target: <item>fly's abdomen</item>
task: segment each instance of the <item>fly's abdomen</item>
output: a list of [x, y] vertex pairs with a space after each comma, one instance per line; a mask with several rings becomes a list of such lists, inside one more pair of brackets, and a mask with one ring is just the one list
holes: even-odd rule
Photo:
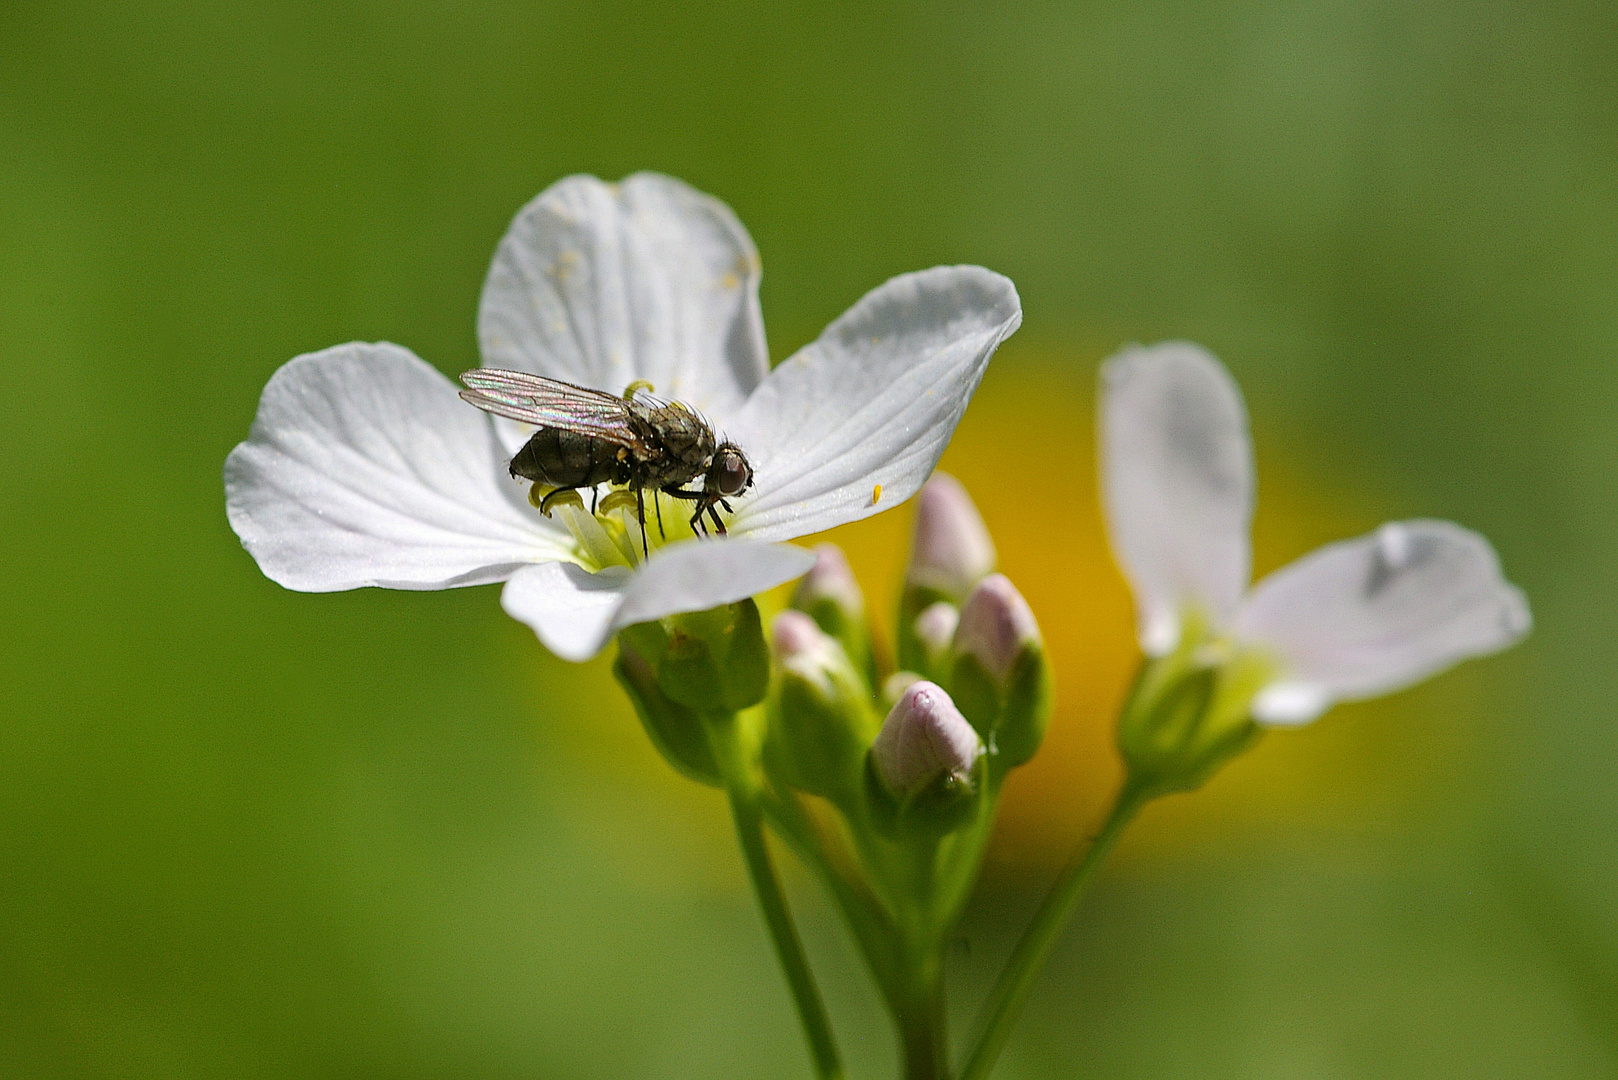
[[617, 444], [588, 435], [552, 428], [540, 428], [516, 454], [510, 464], [510, 474], [559, 488], [575, 488], [610, 482], [621, 468], [617, 456], [621, 448]]

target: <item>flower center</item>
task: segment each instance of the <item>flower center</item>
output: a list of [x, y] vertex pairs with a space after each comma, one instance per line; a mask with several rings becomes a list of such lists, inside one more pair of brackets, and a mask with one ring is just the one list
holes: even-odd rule
[[670, 543], [692, 539], [695, 535], [689, 523], [693, 504], [672, 498], [653, 488], [640, 489], [647, 518], [644, 539], [639, 518], [640, 501], [633, 488], [613, 488], [605, 491], [596, 503], [594, 515], [590, 511], [590, 494], [581, 495], [571, 492], [549, 493], [536, 483], [529, 499], [536, 507], [546, 501], [545, 512], [566, 527], [575, 541], [575, 561], [585, 569], [595, 573], [612, 566], [634, 567], [644, 560], [643, 550], [649, 553]]

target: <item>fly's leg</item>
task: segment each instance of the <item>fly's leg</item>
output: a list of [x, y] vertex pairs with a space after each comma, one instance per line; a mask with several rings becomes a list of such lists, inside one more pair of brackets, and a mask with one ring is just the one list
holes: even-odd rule
[[660, 538], [666, 541], [667, 539], [661, 514], [661, 505], [654, 495], [654, 508], [659, 526], [660, 534]]
[[707, 503], [706, 508], [707, 512], [716, 528], [721, 537], [728, 534], [725, 526], [718, 514], [713, 503]]
[[[646, 520], [644, 512], [644, 488], [637, 485], [636, 490], [638, 517], [643, 544], [643, 560], [649, 558], [648, 544], [646, 530]], [[654, 506], [656, 505], [654, 496]]]
[[599, 485], [592, 487], [591, 515], [595, 516], [597, 512], [597, 508], [599, 504], [600, 494]]
[[691, 501], [695, 501], [699, 504], [689, 523], [694, 535], [701, 536], [707, 535], [705, 526], [701, 521], [704, 511], [708, 508], [705, 503], [706, 495], [703, 491], [687, 491], [672, 485], [662, 489], [664, 493], [676, 498]]

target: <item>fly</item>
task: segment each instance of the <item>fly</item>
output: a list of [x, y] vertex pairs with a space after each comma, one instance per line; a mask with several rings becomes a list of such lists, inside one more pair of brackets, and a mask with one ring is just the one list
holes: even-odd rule
[[[741, 448], [727, 440], [717, 440], [710, 425], [691, 407], [678, 401], [664, 402], [644, 393], [649, 384], [634, 382], [621, 396], [519, 371], [481, 368], [463, 373], [461, 398], [482, 410], [539, 427], [509, 463], [510, 475], [553, 488], [536, 504], [546, 515], [559, 496], [604, 483], [634, 489], [645, 555], [647, 551], [643, 490], [649, 487], [696, 505], [689, 523], [694, 533], [707, 534], [707, 517], [721, 536], [727, 531], [715, 507], [734, 513], [728, 499], [746, 491], [753, 483], [753, 470]], [[661, 510], [654, 498], [661, 532]], [[685, 487], [700, 478], [700, 486]]]

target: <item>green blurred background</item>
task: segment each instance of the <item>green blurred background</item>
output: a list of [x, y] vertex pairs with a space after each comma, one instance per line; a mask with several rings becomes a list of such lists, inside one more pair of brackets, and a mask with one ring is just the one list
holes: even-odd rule
[[[1008, 790], [1002, 831], [954, 959], [960, 1026], [1063, 849], [1093, 824], [1115, 775], [1106, 729], [1133, 663], [1128, 599], [1100, 538], [1090, 446], [1094, 365], [1122, 341], [1190, 337], [1218, 351], [1247, 390], [1259, 448], [1259, 571], [1390, 516], [1450, 516], [1489, 535], [1536, 608], [1536, 633], [1518, 650], [1264, 742], [1203, 791], [1157, 804], [1128, 838], [1060, 946], [997, 1076], [1235, 1077], [1618, 1077], [1618, 668], [1607, 658], [1618, 585], [1618, 108], [1618, 9], [1608, 2], [1408, 4], [1384, 0], [923, 4], [206, 4], [168, 1], [0, 5], [0, 694], [0, 1075], [23, 1077], [807, 1077], [802, 1043], [740, 871], [721, 801], [658, 761], [599, 662], [562, 665], [498, 610], [495, 591], [292, 595], [264, 580], [225, 524], [219, 470], [272, 370], [293, 355], [350, 339], [392, 339], [452, 373], [475, 363], [474, 306], [492, 248], [517, 207], [562, 174], [663, 169], [729, 201], [762, 249], [766, 319], [778, 359], [888, 275], [943, 262], [981, 262], [1016, 279], [1027, 320], [996, 360], [946, 462], [976, 493], [1056, 652], [1062, 705], [1047, 747]], [[831, 911], [791, 867], [793, 893], [856, 1077], [892, 1075], [893, 1040]], [[908, 508], [841, 535], [884, 610], [904, 551]]]

